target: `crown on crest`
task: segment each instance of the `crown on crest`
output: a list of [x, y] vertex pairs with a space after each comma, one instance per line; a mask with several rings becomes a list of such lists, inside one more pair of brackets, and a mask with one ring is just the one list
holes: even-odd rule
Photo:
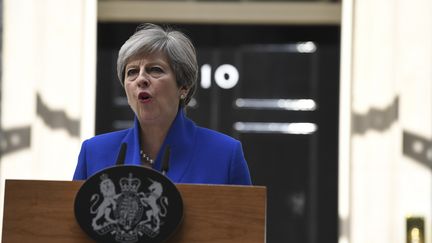
[[109, 179], [108, 175], [106, 174], [102, 174], [100, 177], [101, 181], [104, 181]]
[[127, 178], [124, 177], [120, 179], [119, 183], [122, 191], [125, 192], [137, 192], [139, 187], [140, 187], [141, 182], [138, 178], [134, 178], [132, 177], [132, 173], [129, 173], [129, 177]]

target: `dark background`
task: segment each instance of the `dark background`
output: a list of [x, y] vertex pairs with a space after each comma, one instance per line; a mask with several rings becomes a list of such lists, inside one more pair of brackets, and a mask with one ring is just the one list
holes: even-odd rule
[[[197, 49], [199, 65], [210, 64], [212, 72], [212, 83], [209, 89], [201, 88], [198, 81], [198, 88], [195, 96], [196, 106], [188, 108], [187, 114], [199, 125], [223, 132], [236, 138], [242, 142], [254, 185], [265, 185], [268, 190], [267, 213], [267, 242], [272, 243], [286, 242], [293, 243], [337, 242], [338, 238], [337, 194], [338, 182], [338, 120], [340, 28], [333, 26], [304, 26], [228, 25], [172, 25], [186, 33], [192, 40]], [[98, 23], [97, 101], [96, 130], [98, 134], [126, 128], [132, 125], [133, 114], [127, 104], [123, 90], [116, 76], [116, 64], [117, 52], [126, 39], [135, 31], [139, 23]], [[234, 105], [237, 98], [270, 99], [312, 99], [317, 103], [317, 109], [310, 111], [300, 111], [269, 109], [242, 109]], [[239, 131], [234, 128], [235, 122], [266, 122], [287, 123], [306, 122], [315, 124], [318, 128], [315, 132], [307, 134], [296, 134], [273, 132], [249, 132]], [[223, 89], [217, 86], [213, 77], [216, 68], [227, 63], [236, 67], [239, 73], [239, 80], [237, 85], [231, 89]], [[310, 41], [316, 45], [316, 51], [309, 53], [301, 53], [293, 49], [298, 43]]]

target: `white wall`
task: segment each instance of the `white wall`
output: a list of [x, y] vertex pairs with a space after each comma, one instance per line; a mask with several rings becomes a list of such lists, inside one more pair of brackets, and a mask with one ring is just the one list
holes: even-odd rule
[[[380, 242], [401, 243], [406, 241], [406, 216], [411, 215], [425, 217], [426, 242], [431, 242], [432, 174], [431, 175], [432, 151], [430, 144], [432, 136], [432, 2], [428, 0], [396, 0], [392, 1], [378, 0], [345, 0], [343, 4], [342, 37], [340, 147], [340, 212], [341, 223], [340, 242], [367, 243]], [[419, 154], [423, 153], [425, 160], [415, 159], [408, 153], [404, 152], [404, 143], [407, 139], [406, 133], [414, 134], [425, 141], [411, 145], [417, 148]]]
[[95, 93], [97, 0], [3, 0], [3, 44], [1, 92], [1, 119], [2, 139], [1, 144], [2, 152], [0, 168], [1, 198], [3, 198], [4, 179], [32, 179], [71, 180], [76, 163], [81, 141], [94, 134]]
[[[400, 0], [396, 6], [396, 12], [399, 17], [396, 19], [397, 27], [395, 35], [396, 41], [395, 50], [397, 50], [398, 56], [395, 71], [397, 80], [400, 84], [400, 94], [401, 98], [400, 115], [400, 120], [401, 126], [404, 131], [426, 139], [430, 142], [432, 141], [432, 1], [428, 0], [404, 1]], [[399, 217], [404, 217], [408, 215], [421, 216], [426, 217], [426, 221], [425, 230], [427, 242], [432, 242], [432, 223], [431, 219], [432, 215], [432, 180], [431, 176], [432, 168], [432, 148], [430, 143], [419, 150], [418, 146], [419, 141], [413, 141], [414, 143], [407, 145], [413, 148], [417, 147], [417, 153], [423, 153], [429, 164], [429, 169], [416, 161], [405, 154], [402, 158], [400, 165], [400, 178], [399, 182], [400, 200], [399, 207], [400, 205]], [[399, 225], [400, 228], [406, 225]]]

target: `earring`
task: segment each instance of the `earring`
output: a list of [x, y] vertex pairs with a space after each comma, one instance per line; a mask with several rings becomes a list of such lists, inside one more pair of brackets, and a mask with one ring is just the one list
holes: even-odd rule
[[182, 100], [185, 99], [185, 94], [182, 94], [180, 97]]

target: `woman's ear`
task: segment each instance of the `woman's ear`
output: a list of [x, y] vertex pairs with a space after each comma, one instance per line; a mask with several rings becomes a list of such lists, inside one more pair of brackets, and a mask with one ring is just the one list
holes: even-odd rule
[[180, 87], [180, 92], [182, 99], [186, 98], [189, 92], [190, 89], [191, 88], [185, 85], [184, 85]]
[[190, 88], [184, 85], [182, 86], [181, 86], [179, 90], [180, 92], [180, 107], [185, 107], [189, 101], [188, 100], [188, 94], [190, 90]]

